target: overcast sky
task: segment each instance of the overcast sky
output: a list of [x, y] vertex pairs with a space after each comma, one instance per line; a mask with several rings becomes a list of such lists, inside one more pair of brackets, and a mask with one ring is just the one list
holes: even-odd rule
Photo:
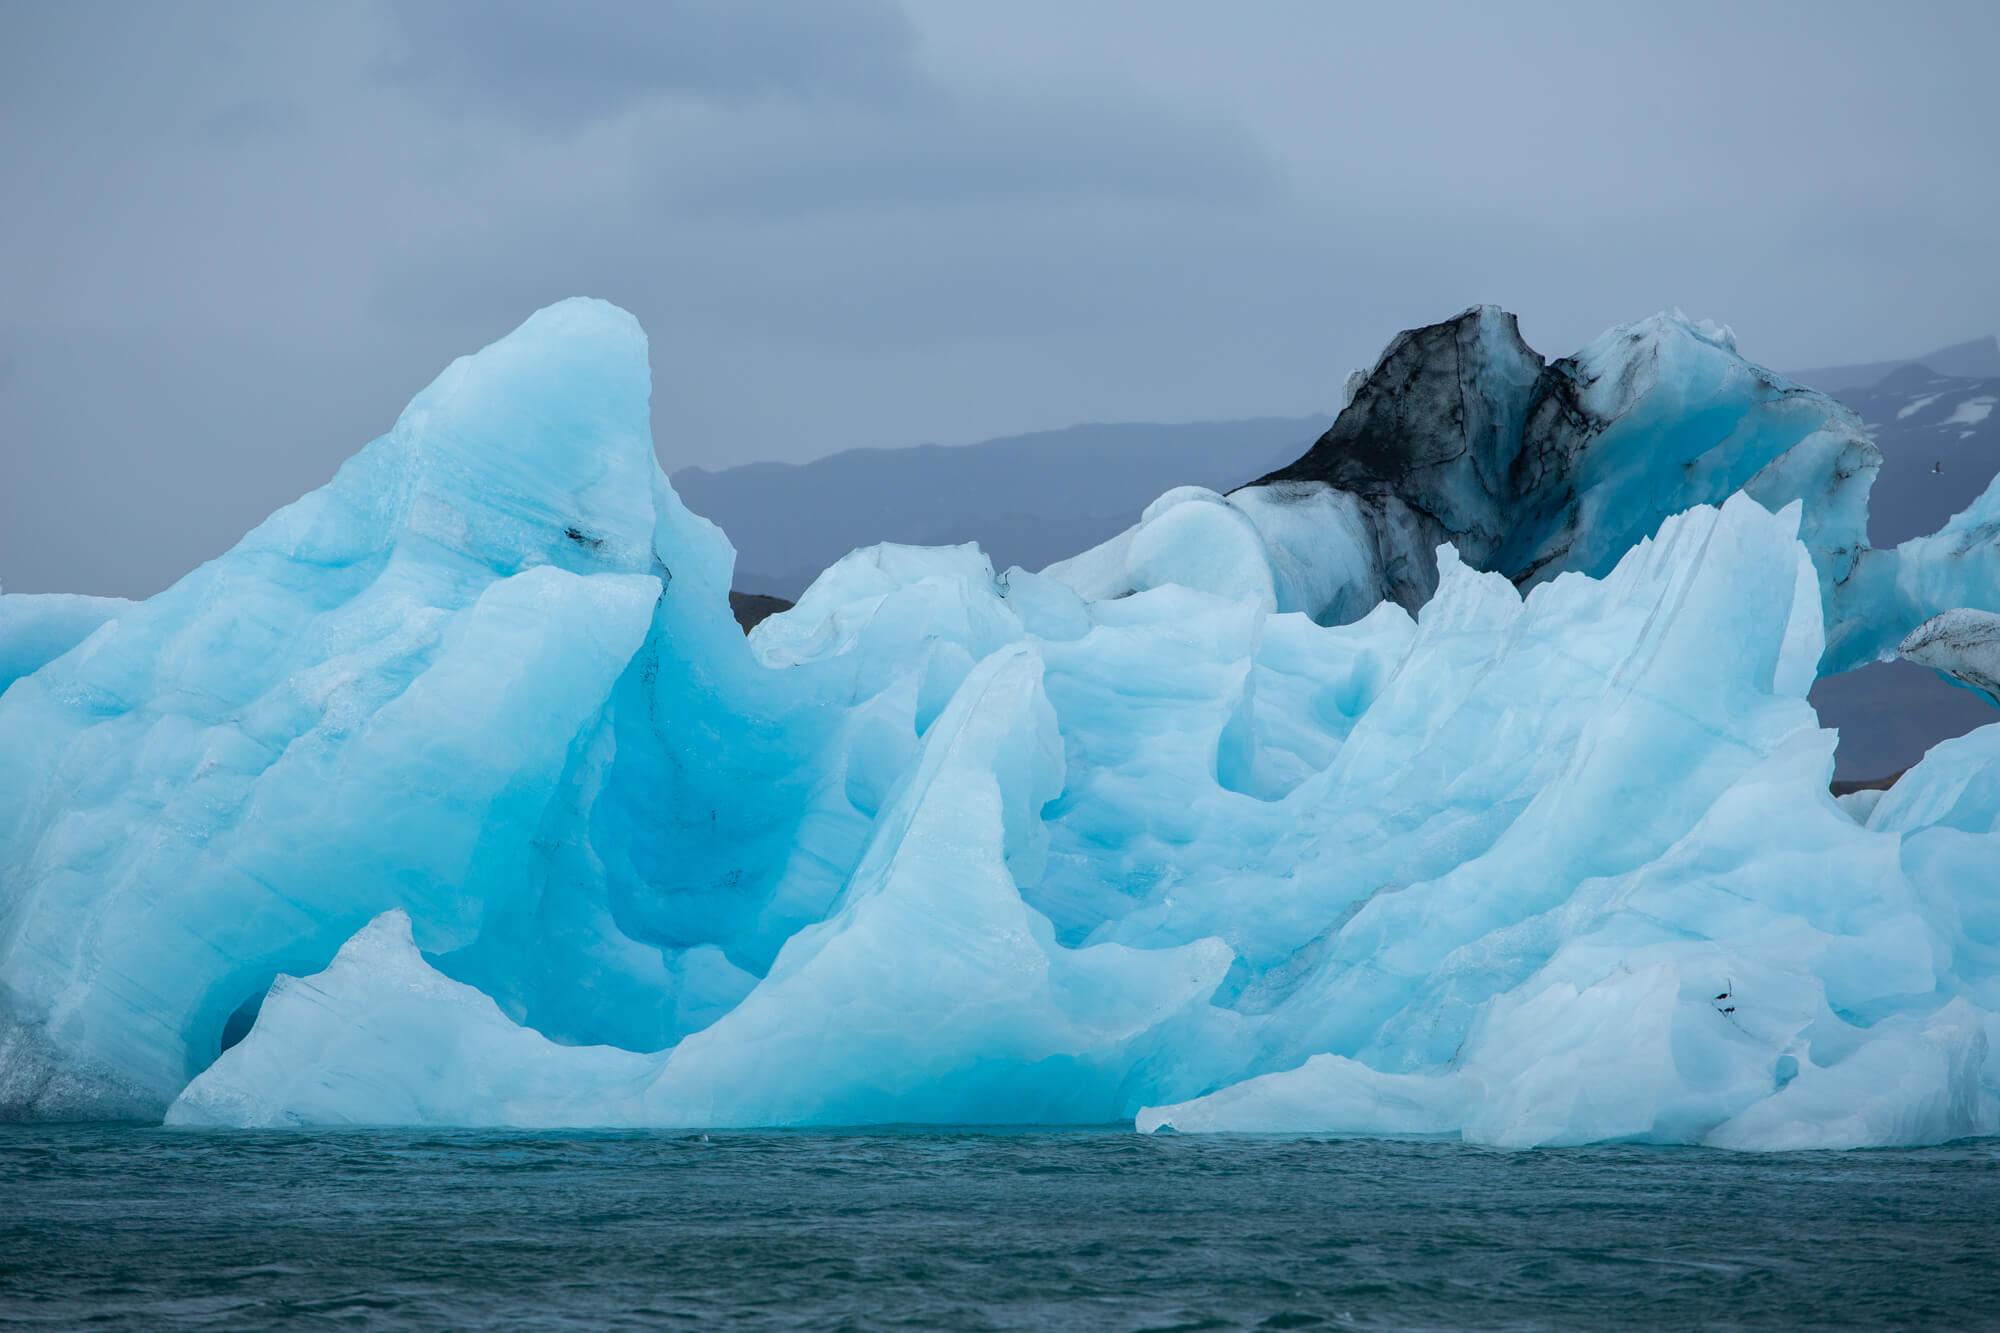
[[1090, 420], [1193, 421], [1333, 408], [1343, 379], [1392, 333], [1485, 301], [1507, 305], [1545, 355], [1566, 354], [1606, 326], [1671, 306], [1733, 324], [1747, 356], [1782, 367], [1910, 355], [2000, 329], [2000, 4], [1971, 3], [1367, 4], [1134, 0], [650, 0], [644, 3], [104, 3], [0, 0], [0, 579], [8, 590], [151, 594], [330, 473], [446, 364], [561, 296], [597, 294], [635, 311], [653, 340], [655, 436], [667, 470], [929, 441], [955, 443]]

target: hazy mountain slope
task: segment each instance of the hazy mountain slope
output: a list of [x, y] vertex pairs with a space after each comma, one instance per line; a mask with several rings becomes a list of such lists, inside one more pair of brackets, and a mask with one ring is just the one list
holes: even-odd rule
[[1912, 365], [1921, 365], [1940, 375], [1973, 378], [2000, 377], [2000, 339], [1988, 336], [1937, 350], [1924, 356], [1901, 360], [1826, 367], [1782, 373], [1796, 382], [1839, 396], [1847, 391], [1870, 388], [1891, 373]]
[[1168, 488], [1187, 484], [1232, 489], [1301, 454], [1332, 420], [1319, 415], [1177, 425], [1097, 424], [998, 439], [968, 446], [852, 450], [806, 464], [758, 463], [717, 471], [689, 467], [672, 475], [672, 484], [688, 506], [722, 526], [738, 550], [736, 588], [795, 599], [821, 570], [854, 548], [884, 541], [931, 545], [978, 541], [999, 569], [1016, 564], [1034, 569], [1087, 548], [1134, 523], [1143, 507]]

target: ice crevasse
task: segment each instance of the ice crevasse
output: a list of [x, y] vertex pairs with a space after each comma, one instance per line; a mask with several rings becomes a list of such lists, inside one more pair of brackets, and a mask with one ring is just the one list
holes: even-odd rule
[[[337, 476], [164, 593], [134, 605], [0, 601], [0, 1028], [0, 1115], [165, 1118], [171, 1123], [690, 1126], [1130, 1122], [1147, 1129], [1450, 1135], [1505, 1146], [1632, 1140], [1767, 1149], [1931, 1142], [2000, 1130], [2000, 727], [1943, 744], [1880, 798], [1828, 795], [1833, 743], [1804, 698], [1821, 668], [1887, 652], [1939, 612], [1997, 610], [1992, 492], [1935, 537], [1873, 553], [1860, 537], [1873, 447], [1842, 408], [1744, 363], [1723, 335], [1669, 316], [1613, 331], [1581, 360], [1540, 369], [1515, 355], [1490, 313], [1469, 312], [1448, 345], [1496, 408], [1412, 431], [1441, 444], [1410, 477], [1323, 466], [1234, 495], [1170, 492], [1120, 543], [1044, 572], [996, 571], [975, 547], [853, 552], [745, 640], [726, 606], [733, 553], [722, 533], [681, 505], [653, 458], [645, 336], [614, 306], [570, 300], [448, 370]], [[1354, 398], [1364, 445], [1425, 397], [1383, 392], [1409, 365], [1389, 353]]]

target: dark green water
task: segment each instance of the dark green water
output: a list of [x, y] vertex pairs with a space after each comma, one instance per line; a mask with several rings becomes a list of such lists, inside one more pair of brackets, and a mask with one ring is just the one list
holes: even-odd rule
[[0, 1328], [933, 1328], [966, 1329], [2000, 1327], [2000, 1141], [1918, 1151], [1757, 1157], [1637, 1147], [1503, 1154], [1441, 1143], [1137, 1136], [1127, 1131], [1004, 1133], [529, 1134], [464, 1132], [200, 1133], [129, 1127], [0, 1127]]

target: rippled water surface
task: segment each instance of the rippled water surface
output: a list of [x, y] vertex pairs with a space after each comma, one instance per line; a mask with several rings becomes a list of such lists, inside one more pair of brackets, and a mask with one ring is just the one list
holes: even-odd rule
[[2000, 1326], [2000, 1142], [1917, 1151], [1753, 1157], [1639, 1147], [1504, 1154], [1450, 1144], [1137, 1135], [1128, 1131], [619, 1134], [449, 1132], [199, 1133], [137, 1127], [0, 1127], [0, 1327], [193, 1328], [583, 1328], [616, 1327], [1070, 1329]]

